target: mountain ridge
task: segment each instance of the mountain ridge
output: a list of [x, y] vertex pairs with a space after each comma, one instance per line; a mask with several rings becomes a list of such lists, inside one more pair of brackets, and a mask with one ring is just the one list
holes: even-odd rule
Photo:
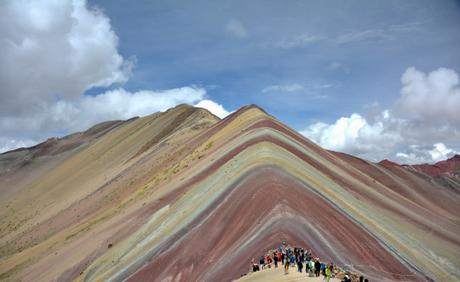
[[[459, 275], [454, 272], [459, 263], [452, 250], [459, 250], [459, 194], [408, 169], [372, 163], [346, 154], [326, 151], [275, 119], [258, 106], [245, 106], [221, 121], [199, 110], [195, 116], [185, 114], [190, 108], [182, 106], [159, 114], [137, 119], [118, 126], [92, 143], [20, 187], [9, 188], [0, 198], [2, 218], [10, 219], [0, 226], [0, 251], [4, 259], [0, 266], [1, 277], [10, 279], [37, 280], [123, 280], [167, 279], [213, 281], [235, 279], [247, 270], [252, 255], [271, 248], [276, 240], [286, 239], [299, 245], [308, 245], [320, 256], [343, 264], [352, 263], [356, 270], [376, 279], [405, 280], [450, 279]], [[8, 226], [14, 219], [24, 220], [15, 228]], [[444, 259], [434, 262], [431, 253]], [[33, 196], [35, 209], [28, 207]], [[162, 129], [172, 126], [163, 137]], [[176, 254], [185, 252], [185, 258]]]

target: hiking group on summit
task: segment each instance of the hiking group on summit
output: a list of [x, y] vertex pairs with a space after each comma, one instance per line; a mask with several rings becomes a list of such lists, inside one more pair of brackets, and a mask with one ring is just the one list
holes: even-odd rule
[[[297, 266], [297, 271], [302, 273], [305, 263], [305, 271], [308, 277], [318, 277], [323, 274], [323, 280], [328, 281], [333, 277], [341, 277], [343, 282], [352, 282], [351, 275], [348, 271], [343, 271], [331, 262], [327, 263], [321, 262], [319, 258], [313, 256], [311, 250], [306, 251], [302, 248], [293, 248], [286, 246], [286, 242], [285, 241], [278, 247], [278, 249], [270, 251], [265, 256], [261, 256], [257, 265], [253, 257], [251, 264], [253, 273], [265, 269], [270, 269], [273, 264], [276, 269], [280, 263], [284, 268], [285, 274], [289, 274], [289, 268]], [[353, 275], [359, 280], [352, 279], [355, 281], [364, 282], [370, 281], [362, 276]]]

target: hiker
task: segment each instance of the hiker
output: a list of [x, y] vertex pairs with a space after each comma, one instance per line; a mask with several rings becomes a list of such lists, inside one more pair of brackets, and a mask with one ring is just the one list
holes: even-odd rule
[[254, 257], [251, 261], [253, 272], [261, 271], [260, 270], [259, 266], [256, 262], [255, 264], [255, 260]]
[[311, 249], [306, 253], [306, 259], [307, 261], [311, 261], [312, 260], [312, 256]]
[[267, 254], [266, 260], [268, 268], [270, 269], [271, 268], [271, 264], [272, 260], [269, 254]]
[[319, 261], [319, 258], [316, 258], [315, 265], [314, 264], [315, 270], [315, 276], [318, 277], [320, 276], [321, 264]]
[[[284, 267], [285, 275], [289, 274], [289, 267], [297, 265], [298, 272], [303, 273], [303, 262], [305, 262], [305, 272], [308, 277], [318, 277], [322, 274], [324, 276], [322, 280], [328, 282], [329, 282], [331, 278], [342, 278], [340, 282], [348, 282], [357, 281], [357, 275], [352, 278], [356, 280], [351, 280], [351, 275], [356, 275], [335, 266], [332, 262], [326, 263], [320, 261], [319, 257], [313, 257], [311, 250], [307, 250], [302, 248], [292, 248], [283, 243], [282, 248], [274, 249], [269, 250], [266, 254], [260, 257], [259, 264], [255, 263], [255, 259], [252, 258], [251, 263], [252, 271], [255, 272], [260, 271], [266, 267], [270, 270], [271, 268], [271, 264], [273, 261], [276, 269], [279, 263]], [[359, 282], [369, 282], [369, 280], [364, 278], [361, 274], [359, 278]]]
[[287, 257], [285, 260], [284, 266], [285, 274], [288, 274], [289, 270], [289, 260]]
[[325, 276], [325, 272], [326, 264], [323, 262], [321, 262], [321, 268], [320, 266], [321, 272], [321, 273], [324, 277]]
[[295, 255], [291, 254], [290, 258], [290, 262], [291, 266], [294, 266], [295, 264], [295, 259], [296, 259]]
[[298, 271], [298, 272], [302, 273], [303, 265], [301, 256], [299, 256], [297, 261]]
[[260, 267], [260, 269], [264, 269], [265, 265], [265, 260], [263, 256], [261, 256], [259, 261]]
[[324, 271], [324, 276], [323, 281], [329, 282], [332, 273], [331, 270], [332, 265], [326, 265]]
[[314, 277], [315, 269], [315, 264], [313, 260], [310, 260], [308, 264], [309, 266], [309, 277]]

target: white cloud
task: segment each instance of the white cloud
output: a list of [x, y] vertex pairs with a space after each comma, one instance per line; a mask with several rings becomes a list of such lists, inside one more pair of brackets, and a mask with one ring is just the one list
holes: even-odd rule
[[183, 103], [192, 104], [204, 98], [206, 93], [204, 89], [191, 87], [183, 87], [168, 90], [158, 91], [145, 90], [131, 93], [122, 89], [113, 90], [96, 96], [86, 96], [81, 100], [80, 107], [87, 112], [104, 112], [107, 118], [113, 114], [113, 118], [117, 117], [125, 119], [137, 115], [143, 116], [158, 111], [163, 111], [176, 105]]
[[337, 70], [341, 69], [343, 67], [341, 63], [335, 61], [330, 63], [329, 63], [326, 68], [328, 70], [334, 71]]
[[[53, 117], [57, 117], [65, 123], [69, 132], [81, 130], [101, 121], [117, 119], [127, 119], [136, 116], [144, 116], [159, 111], [163, 111], [167, 109], [183, 103], [192, 104], [197, 102], [204, 98], [206, 93], [204, 89], [189, 87], [180, 88], [158, 91], [145, 90], [132, 93], [127, 91], [122, 88], [105, 92], [96, 96], [84, 96], [78, 103], [66, 102], [58, 102], [49, 109], [49, 111]], [[68, 113], [71, 113], [70, 117]]]
[[19, 147], [30, 146], [36, 143], [43, 141], [52, 136], [60, 136], [78, 131], [84, 130], [99, 122], [110, 120], [126, 119], [136, 116], [144, 116], [159, 111], [163, 111], [180, 104], [184, 103], [207, 109], [221, 119], [230, 113], [221, 105], [206, 99], [206, 92], [203, 88], [189, 87], [182, 87], [173, 89], [158, 91], [145, 90], [132, 93], [122, 88], [111, 90], [95, 96], [82, 96], [75, 100], [69, 101], [61, 100], [55, 103], [41, 105], [43, 110], [27, 116], [13, 116], [0, 119], [0, 130], [3, 136], [0, 140], [0, 153]]
[[345, 33], [338, 36], [335, 41], [340, 44], [351, 43], [351, 42], [362, 41], [378, 41], [393, 40], [394, 36], [390, 33], [383, 29], [370, 29], [368, 30], [360, 31]]
[[312, 85], [311, 88], [314, 89], [326, 89], [330, 88], [334, 86], [333, 84], [315, 84], [317, 85]]
[[318, 123], [313, 124], [299, 132], [319, 144], [325, 148], [338, 151], [343, 151], [369, 159], [375, 160], [374, 155], [383, 154], [392, 149], [393, 144], [401, 137], [391, 132], [386, 132], [384, 123], [386, 118], [382, 115], [375, 123], [371, 124], [363, 117], [357, 113], [353, 113], [350, 117], [342, 117], [332, 124]]
[[201, 101], [194, 106], [206, 109], [221, 119], [224, 118], [232, 112], [227, 111], [222, 105], [210, 100], [203, 100]]
[[37, 105], [44, 102], [50, 102], [60, 99], [69, 99], [80, 96], [85, 90], [95, 86], [108, 86], [114, 83], [123, 83], [129, 78], [132, 65], [131, 60], [126, 60], [117, 52], [118, 38], [111, 28], [110, 21], [103, 13], [96, 9], [89, 8], [84, 0], [75, 0], [71, 1], [1, 1], [0, 6], [0, 35], [2, 39], [0, 43], [0, 89], [1, 93], [0, 114], [35, 111], [41, 109]]
[[229, 20], [226, 26], [226, 31], [230, 34], [238, 38], [244, 38], [248, 36], [248, 32], [246, 28], [239, 20], [235, 19], [230, 19], [232, 20]]
[[458, 153], [460, 152], [456, 152], [456, 151], [446, 147], [443, 143], [437, 143], [432, 146], [435, 147], [431, 150], [429, 152], [433, 161], [438, 161], [446, 159], [454, 154]]
[[441, 68], [428, 74], [422, 72], [414, 68], [408, 68], [402, 76], [401, 80], [402, 84], [401, 95], [392, 108], [373, 115], [371, 122], [360, 114], [354, 113], [348, 117], [342, 117], [332, 124], [318, 123], [312, 124], [299, 132], [326, 148], [349, 153], [360, 156], [373, 161], [378, 161], [386, 158], [405, 163], [435, 162], [449, 157], [459, 152], [460, 128], [460, 117], [458, 113], [460, 108], [459, 75], [453, 70]]
[[328, 34], [318, 35], [307, 33], [301, 34], [287, 38], [281, 40], [270, 44], [279, 48], [288, 49], [306, 47], [320, 43], [341, 44], [347, 44], [357, 42], [377, 42], [395, 40], [397, 37], [409, 32], [415, 32], [421, 30], [420, 27], [423, 24], [419, 22], [408, 23], [395, 25], [390, 25], [378, 28], [359, 30], [353, 30], [334, 35], [326, 35]]
[[28, 146], [53, 136], [66, 134], [87, 129], [96, 123], [109, 120], [126, 119], [136, 116], [144, 116], [159, 111], [163, 111], [182, 103], [193, 104], [203, 100], [206, 94], [203, 88], [183, 87], [161, 91], [153, 91], [147, 90], [131, 93], [121, 88], [103, 93], [96, 96], [84, 96], [72, 101], [61, 100], [55, 103], [42, 104], [42, 110], [23, 116], [11, 116], [0, 119], [0, 130], [2, 134], [0, 141], [0, 152], [22, 146]]
[[460, 154], [460, 152], [450, 148], [447, 148], [444, 143], [439, 142], [431, 145], [415, 145], [415, 144], [407, 146], [404, 150], [406, 152], [398, 152], [393, 159], [400, 163], [412, 164], [427, 163], [427, 162], [432, 163], [447, 159], [451, 157], [456, 154]]
[[391, 25], [386, 27], [380, 28], [370, 29], [358, 31], [353, 31], [341, 34], [336, 37], [334, 41], [339, 44], [345, 44], [354, 42], [365, 41], [376, 41], [378, 42], [383, 41], [394, 40], [399, 35], [403, 33], [419, 31], [421, 23], [417, 22], [409, 23], [395, 25]]
[[272, 92], [294, 92], [299, 91], [304, 89], [304, 87], [302, 85], [295, 83], [291, 84], [279, 85], [270, 85], [266, 87], [261, 90], [263, 93]]
[[460, 94], [459, 75], [452, 69], [441, 68], [426, 74], [412, 67], [407, 69], [400, 79], [403, 86], [401, 90], [401, 98], [396, 102], [397, 109], [400, 115], [405, 115], [412, 116], [426, 123], [442, 123], [460, 128]]
[[329, 88], [333, 87], [333, 85], [325, 83], [326, 84], [318, 84], [304, 85], [297, 83], [293, 83], [289, 84], [269, 85], [260, 90], [263, 93], [273, 93], [278, 94], [285, 93], [300, 93], [305, 96], [311, 99], [323, 99], [328, 97], [324, 92]]
[[4, 137], [0, 137], [0, 153], [12, 150], [16, 148], [24, 147], [28, 147], [33, 145], [37, 143], [36, 142], [32, 140], [19, 140], [11, 139]]
[[317, 43], [321, 41], [325, 40], [325, 38], [319, 36], [308, 34], [303, 34], [296, 37], [282, 40], [276, 43], [275, 45], [280, 48], [287, 49], [293, 48], [302, 47]]
[[168, 109], [181, 103], [196, 104], [206, 107], [219, 116], [229, 114], [222, 106], [206, 99], [206, 90], [196, 87], [184, 87], [165, 90], [144, 90], [131, 93], [121, 87], [92, 96], [85, 96], [83, 92], [94, 87], [105, 87], [126, 82], [131, 75], [132, 61], [124, 59], [117, 51], [118, 39], [111, 26], [109, 18], [100, 11], [89, 7], [85, 0], [61, 1], [19, 1], [0, 1], [0, 152], [24, 146], [29, 146], [45, 140], [50, 137], [61, 136], [85, 129], [99, 122], [118, 119], [126, 119]]
[[332, 72], [341, 72], [346, 74], [350, 74], [351, 72], [350, 68], [345, 65], [342, 64], [342, 63], [335, 61], [333, 61], [331, 62], [325, 66], [325, 70]]

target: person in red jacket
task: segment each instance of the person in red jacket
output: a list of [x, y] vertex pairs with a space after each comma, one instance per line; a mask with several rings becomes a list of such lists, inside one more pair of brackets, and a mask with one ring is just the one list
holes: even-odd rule
[[268, 254], [266, 258], [267, 264], [269, 269], [271, 266], [272, 259], [270, 255]]

